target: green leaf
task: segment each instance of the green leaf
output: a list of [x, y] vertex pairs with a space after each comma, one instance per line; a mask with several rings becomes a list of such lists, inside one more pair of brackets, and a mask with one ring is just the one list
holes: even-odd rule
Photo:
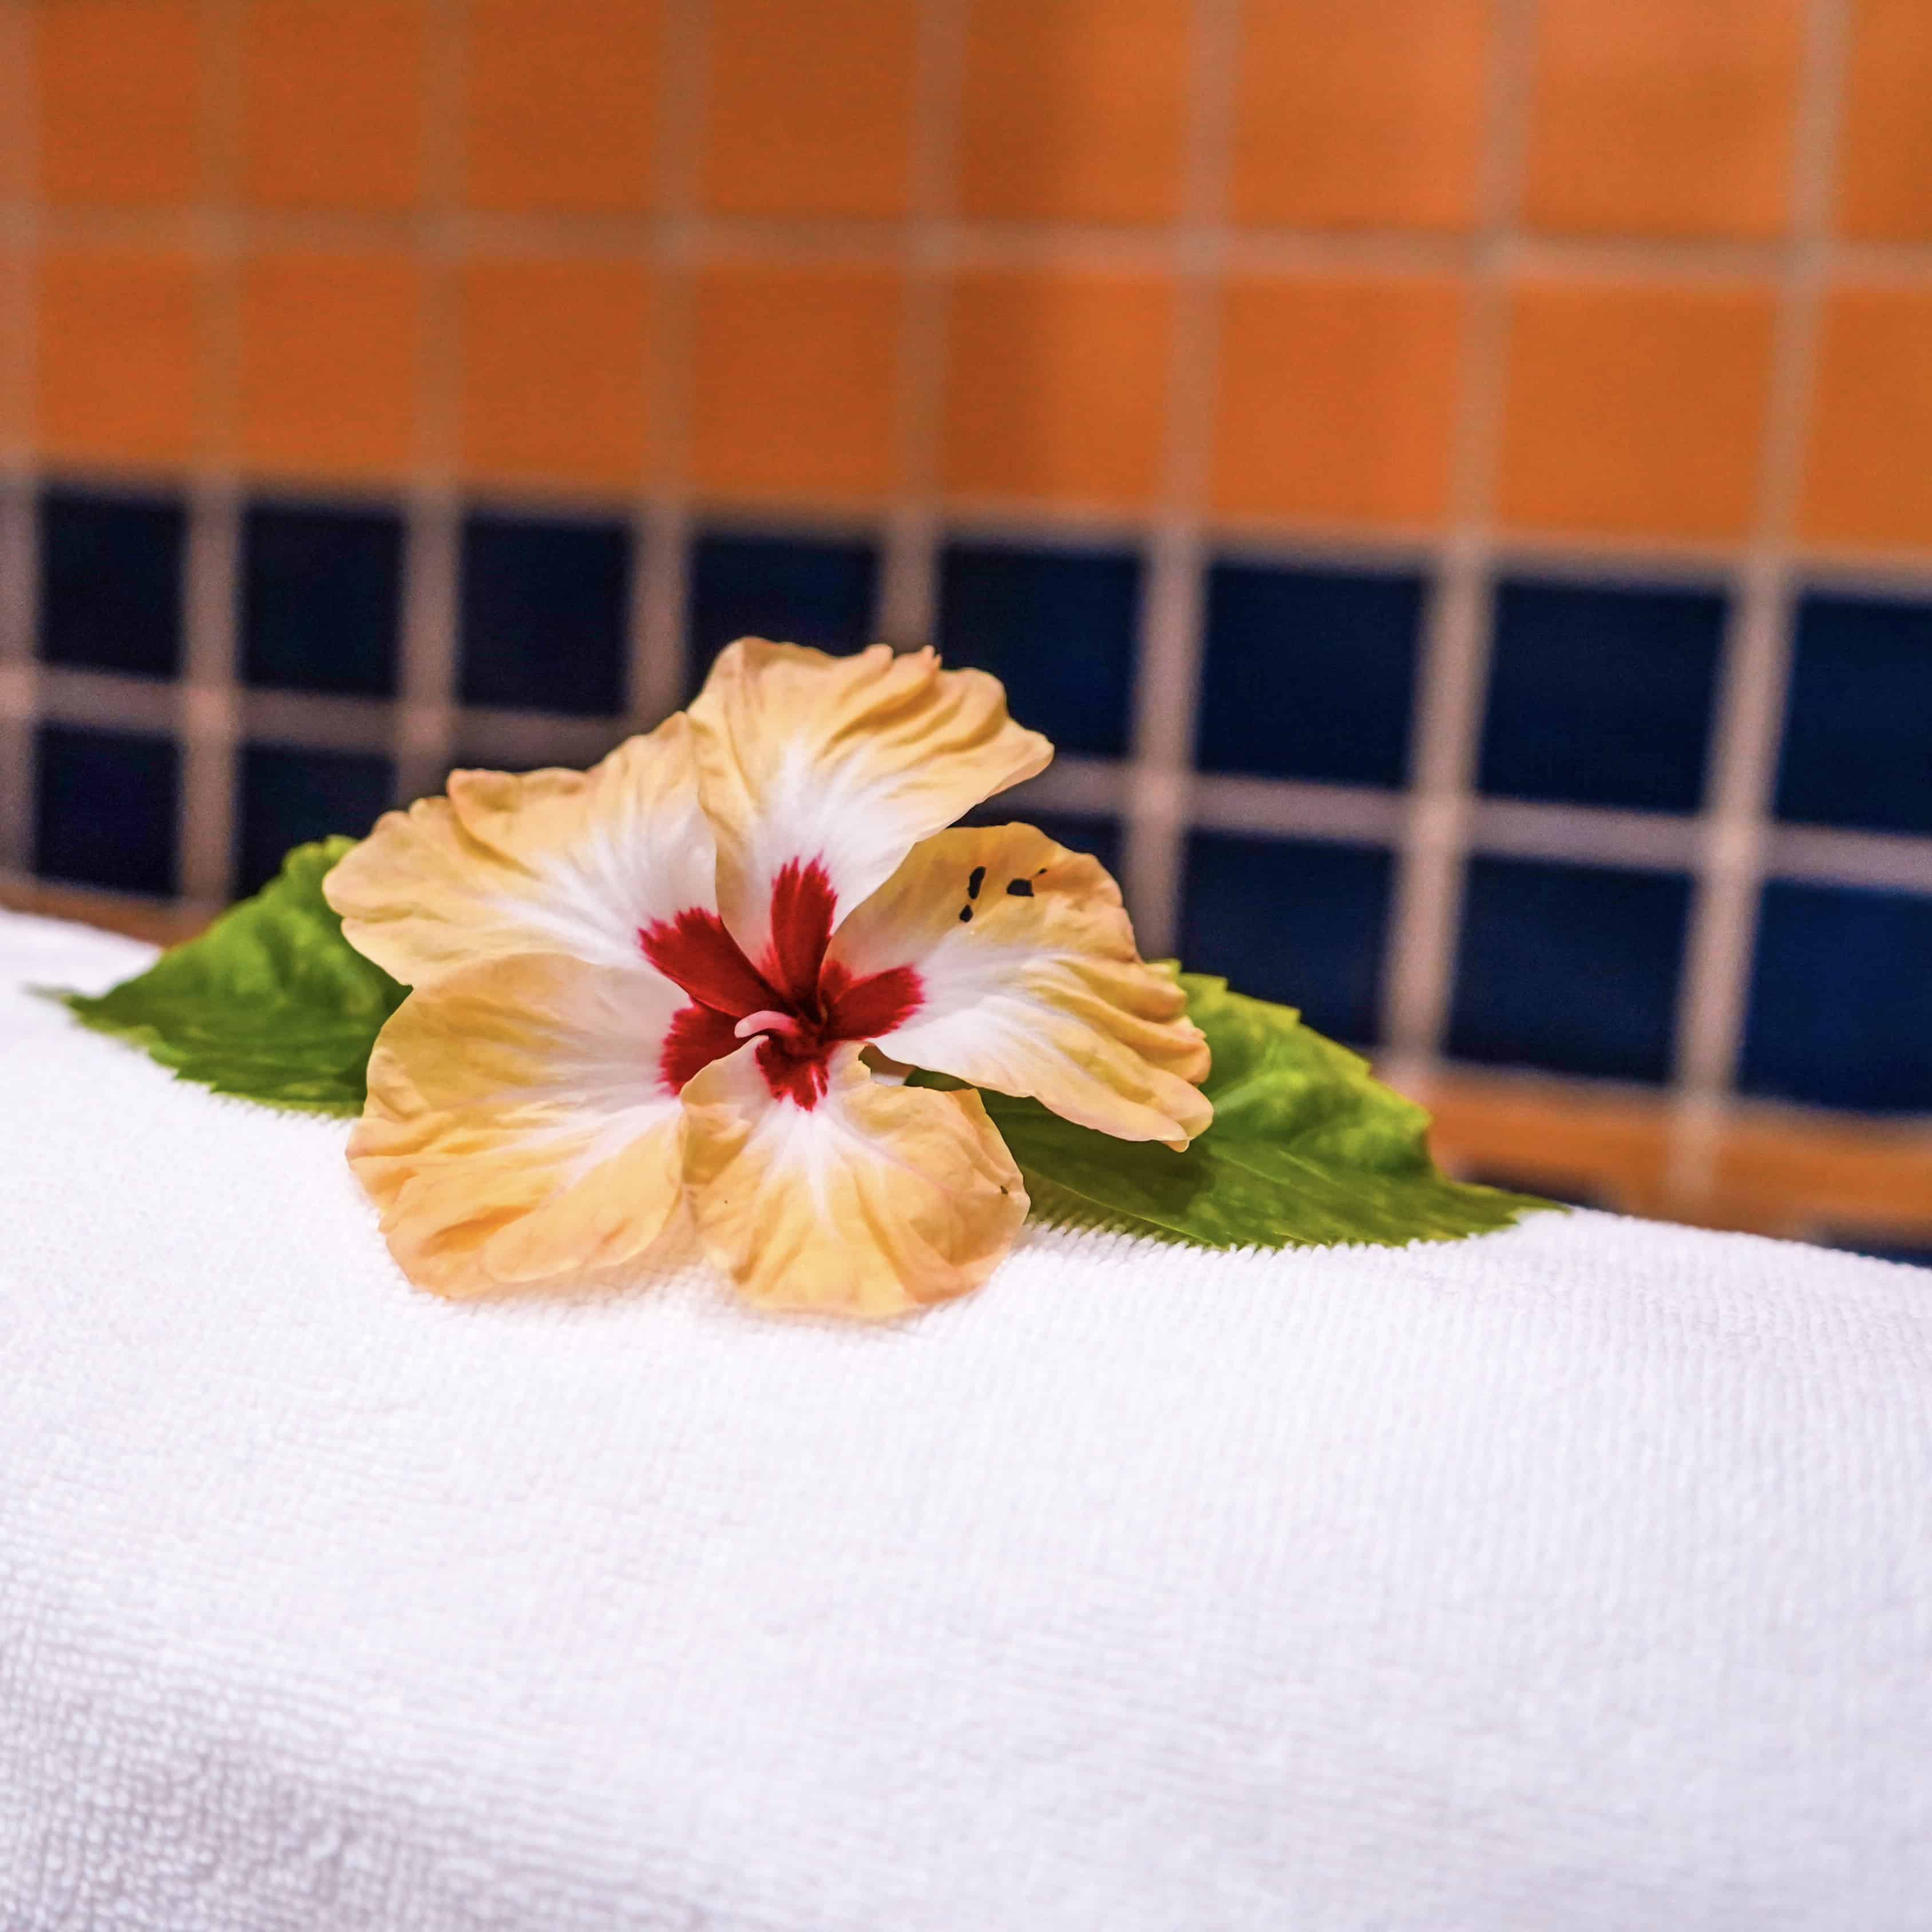
[[1020, 1168], [1041, 1218], [1117, 1229], [1210, 1248], [1306, 1246], [1349, 1242], [1399, 1245], [1496, 1230], [1551, 1202], [1448, 1179], [1428, 1154], [1426, 1111], [1375, 1080], [1365, 1060], [1304, 1024], [1295, 1010], [1233, 992], [1220, 978], [1182, 973], [1190, 1015], [1208, 1038], [1214, 1065], [1204, 1089], [1216, 1106], [1213, 1126], [1182, 1153], [1154, 1143], [1126, 1143], [1063, 1120], [1037, 1102], [983, 1091], [982, 1099]]
[[278, 878], [256, 896], [232, 908], [197, 938], [166, 951], [148, 970], [98, 997], [53, 992], [86, 1025], [135, 1043], [178, 1075], [223, 1093], [288, 1108], [335, 1114], [359, 1114], [365, 1096], [365, 1069], [376, 1034], [408, 991], [350, 946], [320, 890], [322, 878], [357, 842], [340, 836], [294, 848]]

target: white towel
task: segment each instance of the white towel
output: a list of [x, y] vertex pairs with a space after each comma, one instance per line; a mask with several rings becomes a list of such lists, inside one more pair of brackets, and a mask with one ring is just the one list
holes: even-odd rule
[[[614, 1298], [447, 1306], [408, 1287], [390, 1263], [340, 1156], [346, 1126], [212, 1098], [49, 1006], [0, 989], [0, 1927], [228, 1932], [642, 1927], [802, 1932], [1196, 1932], [1196, 1928], [1923, 1928], [1932, 1923], [1932, 1280], [1920, 1271], [1780, 1244], [1581, 1214], [1456, 1245], [1226, 1257], [1036, 1231], [981, 1293], [908, 1325], [878, 1331], [758, 1317], [691, 1275]], [[142, 962], [142, 948], [46, 922], [0, 920], [0, 979], [103, 986]]]

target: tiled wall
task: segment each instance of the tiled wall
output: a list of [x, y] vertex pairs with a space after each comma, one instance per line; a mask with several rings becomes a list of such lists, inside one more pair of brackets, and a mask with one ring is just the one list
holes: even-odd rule
[[286, 844], [437, 785], [451, 762], [580, 761], [680, 702], [720, 642], [749, 630], [843, 646], [880, 634], [993, 668], [1064, 754], [1024, 806], [1119, 868], [1149, 950], [1174, 947], [1416, 1073], [1442, 1056], [1671, 1085], [1694, 1120], [1739, 1091], [1858, 1108], [1932, 1112], [1932, 10], [1916, 0], [0, 0], [1, 870], [212, 903], [260, 880]]

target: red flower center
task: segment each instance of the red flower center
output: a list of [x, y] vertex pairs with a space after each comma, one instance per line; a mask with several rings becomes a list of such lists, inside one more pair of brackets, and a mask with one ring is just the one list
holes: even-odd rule
[[873, 1039], [903, 1022], [921, 1004], [924, 989], [911, 967], [898, 967], [860, 978], [826, 958], [836, 897], [821, 861], [788, 861], [773, 880], [770, 945], [754, 967], [716, 913], [692, 908], [640, 929], [639, 942], [646, 959], [682, 988], [692, 1002], [674, 1015], [659, 1059], [660, 1076], [668, 1090], [675, 1094], [703, 1067], [761, 1035], [756, 1060], [772, 1094], [810, 1109], [826, 1091], [829, 1055], [836, 1043]]

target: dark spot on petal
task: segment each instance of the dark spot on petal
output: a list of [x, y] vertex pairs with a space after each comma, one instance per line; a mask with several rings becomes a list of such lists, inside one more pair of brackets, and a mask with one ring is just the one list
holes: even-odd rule
[[976, 900], [985, 877], [986, 868], [981, 865], [973, 868], [969, 876], [967, 890], [969, 900]]
[[1009, 881], [1006, 889], [1008, 896], [1030, 898], [1034, 896], [1034, 887], [1030, 879], [1016, 878]]
[[959, 919], [962, 922], [970, 922], [972, 917], [972, 910], [970, 905], [962, 908], [959, 915]]

